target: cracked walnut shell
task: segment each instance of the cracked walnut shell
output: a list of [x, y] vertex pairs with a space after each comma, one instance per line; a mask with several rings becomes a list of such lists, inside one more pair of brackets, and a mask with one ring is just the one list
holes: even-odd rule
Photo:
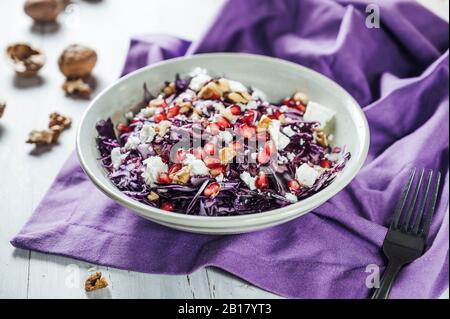
[[7, 58], [10, 64], [13, 66], [14, 70], [18, 76], [26, 77], [30, 77], [36, 75], [38, 71], [42, 68], [45, 63], [45, 56], [40, 50], [25, 43], [17, 43], [7, 47], [6, 52]]
[[61, 71], [66, 77], [71, 79], [76, 78], [81, 78], [90, 75], [97, 61], [97, 56], [96, 52], [92, 49], [78, 44], [73, 44], [66, 48], [59, 57], [58, 64]]
[[27, 0], [24, 5], [24, 10], [26, 14], [32, 18], [35, 22], [42, 23], [48, 23], [55, 22], [58, 16], [64, 8], [64, 0]]

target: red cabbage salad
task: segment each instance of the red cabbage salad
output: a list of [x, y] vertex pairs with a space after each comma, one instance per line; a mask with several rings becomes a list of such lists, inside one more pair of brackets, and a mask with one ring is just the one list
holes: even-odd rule
[[286, 206], [311, 196], [329, 185], [344, 167], [351, 155], [341, 147], [333, 146], [332, 132], [335, 113], [332, 109], [311, 100], [302, 92], [297, 92], [277, 103], [269, 103], [264, 93], [256, 88], [249, 88], [239, 82], [221, 77], [212, 77], [203, 69], [198, 68], [184, 77], [176, 76], [173, 82], [166, 82], [158, 95], [152, 95], [144, 83], [144, 100], [138, 113], [125, 113], [126, 123], [118, 123], [115, 128], [110, 119], [99, 121], [96, 126], [98, 133], [96, 141], [102, 163], [111, 181], [126, 195], [142, 203], [165, 210], [184, 214], [206, 216], [226, 216], [258, 213]]

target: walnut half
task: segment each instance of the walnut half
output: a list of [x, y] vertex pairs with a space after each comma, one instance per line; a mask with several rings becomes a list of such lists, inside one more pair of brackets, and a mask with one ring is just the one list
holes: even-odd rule
[[48, 129], [44, 130], [34, 130], [30, 132], [29, 137], [26, 143], [40, 145], [50, 145], [56, 143], [60, 134], [60, 131]]
[[63, 130], [70, 127], [71, 123], [72, 122], [70, 117], [67, 117], [60, 114], [56, 112], [54, 112], [50, 114], [48, 128], [49, 126], [49, 129], [62, 131]]
[[88, 292], [94, 291], [100, 289], [108, 287], [108, 283], [104, 277], [102, 277], [102, 273], [100, 272], [96, 272], [88, 277], [85, 282], [85, 291]]

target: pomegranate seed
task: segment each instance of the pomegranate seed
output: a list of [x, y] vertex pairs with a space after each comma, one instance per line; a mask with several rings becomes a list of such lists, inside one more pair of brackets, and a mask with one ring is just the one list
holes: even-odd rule
[[204, 195], [207, 197], [213, 198], [219, 194], [221, 188], [219, 183], [215, 182], [213, 182], [206, 187], [204, 191]]
[[214, 135], [215, 135], [219, 134], [220, 130], [220, 128], [218, 124], [215, 123], [211, 123], [207, 126], [206, 130], [209, 134]]
[[257, 155], [257, 160], [259, 164], [263, 165], [269, 162], [270, 158], [270, 155], [265, 152], [264, 150], [260, 150]]
[[209, 157], [205, 159], [204, 158], [205, 165], [209, 168], [211, 169], [216, 168], [221, 166], [220, 160], [217, 158], [213, 157]]
[[191, 153], [198, 159], [202, 159], [207, 156], [206, 155], [205, 151], [200, 147], [200, 146], [196, 148], [192, 150], [191, 149]]
[[131, 128], [127, 125], [123, 123], [119, 123], [117, 126], [117, 130], [121, 133], [127, 133], [131, 132]]
[[298, 103], [295, 107], [297, 109], [302, 112], [305, 112], [306, 108], [306, 106], [299, 102]]
[[283, 104], [289, 107], [295, 108], [296, 106], [296, 104], [294, 100], [290, 98], [287, 98], [283, 100]]
[[244, 138], [251, 139], [254, 135], [255, 137], [256, 132], [256, 128], [247, 124], [242, 124], [240, 128], [240, 133]]
[[237, 152], [238, 151], [242, 149], [243, 148], [242, 144], [236, 141], [234, 141], [230, 143], [229, 146], [230, 147]]
[[300, 184], [295, 180], [289, 180], [287, 186], [288, 184], [288, 188], [292, 191], [296, 191], [300, 189]]
[[253, 125], [255, 117], [255, 112], [253, 110], [249, 110], [243, 115], [241, 119], [242, 123], [249, 125]]
[[160, 208], [163, 210], [169, 211], [173, 211], [174, 209], [174, 207], [172, 203], [168, 202], [164, 202], [164, 204], [163, 202]]
[[216, 151], [216, 147], [215, 144], [211, 143], [206, 143], [203, 149], [207, 156], [208, 155], [215, 155]]
[[169, 177], [172, 174], [176, 173], [178, 171], [182, 168], [182, 165], [178, 163], [171, 165], [168, 171]]
[[235, 104], [233, 104], [232, 106], [231, 104], [230, 111], [233, 115], [239, 115], [241, 114], [241, 110], [240, 106], [239, 106]]
[[134, 119], [130, 122], [133, 123], [138, 123], [142, 121], [139, 119]]
[[218, 117], [216, 120], [216, 124], [218, 125], [220, 129], [225, 129], [230, 127], [231, 125], [229, 121], [224, 117]]
[[275, 119], [279, 119], [279, 118], [282, 114], [282, 112], [278, 110], [276, 110], [273, 112], [273, 117], [274, 115]]
[[185, 150], [177, 150], [176, 154], [175, 155], [174, 162], [178, 163], [182, 162], [186, 159], [187, 153]]
[[173, 105], [175, 106], [170, 107], [167, 114], [167, 117], [170, 118], [177, 116], [179, 114], [180, 108], [178, 105]]
[[169, 106], [168, 105], [165, 99], [163, 99], [163, 101], [161, 105], [163, 109], [165, 109]]
[[170, 184], [171, 182], [171, 178], [170, 178], [168, 173], [159, 173], [158, 178], [158, 183], [163, 184]]
[[323, 168], [330, 168], [330, 163], [328, 159], [323, 159], [322, 161], [321, 159], [320, 166]]
[[273, 142], [272, 141], [268, 141], [270, 142], [265, 143], [264, 148], [265, 151], [269, 156], [274, 154], [276, 152], [276, 148]]
[[167, 120], [167, 116], [165, 112], [161, 112], [159, 113], [154, 115], [154, 119], [155, 123], [158, 123], [164, 120]]
[[225, 169], [225, 167], [224, 166], [220, 166], [215, 168], [210, 169], [210, 175], [214, 178], [219, 175], [224, 173]]
[[264, 173], [260, 173], [256, 179], [255, 182], [255, 186], [260, 189], [267, 188], [268, 186], [268, 177]]

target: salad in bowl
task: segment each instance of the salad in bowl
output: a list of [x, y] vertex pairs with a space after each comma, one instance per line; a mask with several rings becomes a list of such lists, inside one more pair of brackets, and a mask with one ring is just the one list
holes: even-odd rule
[[205, 216], [228, 216], [258, 213], [283, 207], [302, 200], [318, 192], [329, 185], [343, 168], [352, 155], [342, 146], [333, 146], [333, 127], [335, 112], [326, 106], [309, 99], [304, 92], [296, 92], [280, 101], [270, 103], [263, 91], [226, 77], [213, 77], [205, 69], [197, 68], [186, 75], [176, 75], [175, 79], [161, 84], [162, 90], [153, 96], [144, 84], [144, 104], [135, 112], [127, 112], [124, 117], [126, 121], [113, 125], [111, 119], [101, 120], [96, 125], [98, 133], [97, 142], [101, 162], [113, 184], [126, 195], [142, 203], [165, 210], [185, 214]]

